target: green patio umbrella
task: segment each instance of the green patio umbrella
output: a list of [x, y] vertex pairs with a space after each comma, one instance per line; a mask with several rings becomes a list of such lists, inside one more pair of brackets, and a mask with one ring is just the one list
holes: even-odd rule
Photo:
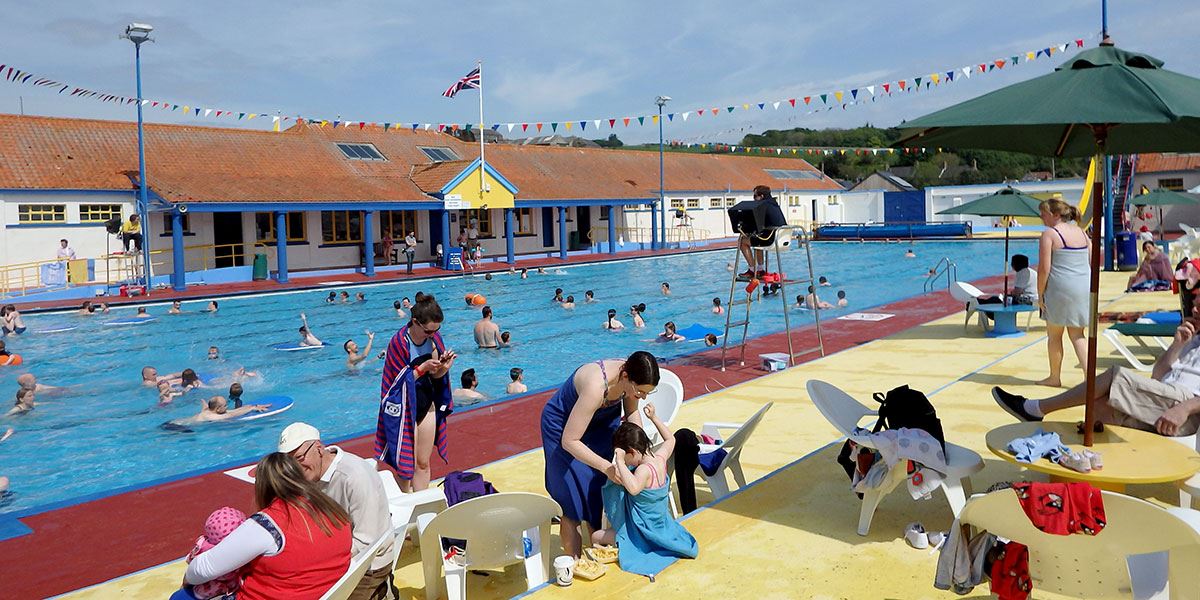
[[1036, 217], [1040, 216], [1039, 206], [1041, 201], [1036, 198], [1024, 194], [1009, 186], [995, 193], [937, 213], [941, 215], [950, 214], [963, 214], [993, 217], [1001, 217], [1005, 219], [1005, 242], [1004, 297], [1008, 297], [1008, 286], [1009, 234], [1010, 224], [1008, 218], [1017, 216]]
[[[1149, 55], [1118, 49], [1106, 38], [1098, 48], [1088, 49], [1071, 58], [1052, 73], [1006, 87], [900, 125], [906, 135], [895, 145], [903, 147], [946, 147], [992, 149], [1059, 157], [1076, 157], [1149, 152], [1184, 152], [1200, 150], [1200, 79], [1162, 69], [1163, 62]], [[1094, 191], [1092, 230], [1091, 322], [1089, 327], [1087, 393], [1089, 400], [1095, 399], [1096, 342], [1100, 255], [1099, 229], [1103, 218], [1103, 183], [1098, 181]], [[1085, 445], [1092, 445], [1093, 414], [1091, 400], [1086, 405]]]
[[1133, 197], [1130, 201], [1134, 206], [1158, 206], [1159, 238], [1163, 240], [1163, 228], [1162, 207], [1172, 205], [1192, 205], [1200, 203], [1198, 199], [1188, 194], [1160, 188], [1150, 192]]

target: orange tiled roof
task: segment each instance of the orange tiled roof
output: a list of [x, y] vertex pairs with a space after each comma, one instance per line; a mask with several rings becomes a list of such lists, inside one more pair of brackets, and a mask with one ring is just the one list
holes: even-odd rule
[[[359, 202], [426, 201], [473, 160], [475, 147], [451, 136], [430, 131], [403, 129], [384, 132], [380, 127], [320, 127], [298, 124], [283, 132], [155, 124], [147, 124], [146, 133], [148, 179], [153, 190], [166, 199], [175, 202]], [[0, 188], [35, 189], [130, 189], [129, 174], [137, 171], [136, 126], [129, 122], [0, 115]], [[601, 199], [654, 198], [658, 189], [658, 155], [653, 152], [492, 144], [488, 149], [488, 162], [521, 190], [517, 200]], [[762, 169], [816, 170], [806, 162], [796, 159], [669, 153], [665, 156], [667, 191], [747, 190], [761, 183], [776, 189], [842, 189], [832, 180], [819, 174], [813, 179], [774, 180]], [[336, 142], [372, 143], [387, 161], [348, 160], [336, 146]], [[448, 147], [464, 160], [431, 165], [420, 146]]]
[[1170, 154], [1148, 153], [1139, 155], [1136, 167], [1136, 173], [1147, 173], [1194, 170], [1200, 169], [1200, 154]]

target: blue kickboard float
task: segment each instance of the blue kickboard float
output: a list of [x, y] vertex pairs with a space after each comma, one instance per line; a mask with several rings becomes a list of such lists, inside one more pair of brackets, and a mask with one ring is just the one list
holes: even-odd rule
[[142, 318], [134, 317], [129, 317], [112, 320], [105, 323], [106, 326], [112, 326], [135, 325], [147, 323], [157, 320], [155, 317]]
[[314, 350], [332, 345], [330, 343], [324, 342], [319, 346], [310, 346], [302, 345], [297, 342], [281, 342], [270, 346], [275, 350], [289, 352], [293, 351]]
[[249, 421], [271, 416], [287, 411], [294, 405], [294, 400], [289, 396], [268, 396], [247, 400], [243, 400], [244, 404], [269, 404], [269, 409], [263, 412], [252, 412], [232, 420], [234, 421]]
[[1158, 324], [1182, 324], [1182, 317], [1180, 312], [1176, 311], [1166, 311], [1162, 312], [1153, 312], [1147, 313], [1141, 318], [1148, 319]]
[[682, 329], [678, 329], [676, 333], [684, 337], [689, 340], [703, 340], [706, 335], [712, 334], [720, 338], [724, 333], [718, 329], [704, 326], [695, 322], [692, 325]]

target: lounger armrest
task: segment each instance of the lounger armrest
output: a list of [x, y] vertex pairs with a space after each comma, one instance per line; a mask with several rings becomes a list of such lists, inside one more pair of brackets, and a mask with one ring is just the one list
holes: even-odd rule
[[722, 446], [718, 444], [704, 444], [702, 443], [698, 445], [698, 454], [705, 454], [716, 451], [718, 449]]
[[436, 487], [409, 493], [403, 493], [398, 496], [389, 496], [388, 500], [390, 505], [395, 506], [416, 506], [438, 502], [445, 502], [445, 495], [443, 490], [439, 487]]
[[720, 438], [720, 430], [725, 429], [736, 430], [741, 428], [744, 423], [712, 422], [703, 424], [701, 433], [716, 438]]

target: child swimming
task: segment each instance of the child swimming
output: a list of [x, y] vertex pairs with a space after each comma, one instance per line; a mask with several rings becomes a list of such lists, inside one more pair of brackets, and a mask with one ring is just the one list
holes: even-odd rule
[[640, 329], [645, 327], [645, 323], [642, 314], [645, 310], [647, 306], [643, 303], [630, 306], [630, 314], [632, 317], [633, 326]]
[[607, 313], [607, 319], [602, 328], [613, 331], [624, 329], [624, 325], [620, 321], [615, 318], [617, 313], [616, 309], [609, 309]]
[[714, 297], [712, 300], [712, 306], [711, 313], [719, 315], [724, 313], [724, 309], [721, 304], [721, 301], [719, 297]]
[[672, 321], [667, 321], [664, 326], [664, 331], [657, 336], [657, 341], [664, 342], [686, 341], [685, 337], [677, 333], [677, 329], [675, 323]]

